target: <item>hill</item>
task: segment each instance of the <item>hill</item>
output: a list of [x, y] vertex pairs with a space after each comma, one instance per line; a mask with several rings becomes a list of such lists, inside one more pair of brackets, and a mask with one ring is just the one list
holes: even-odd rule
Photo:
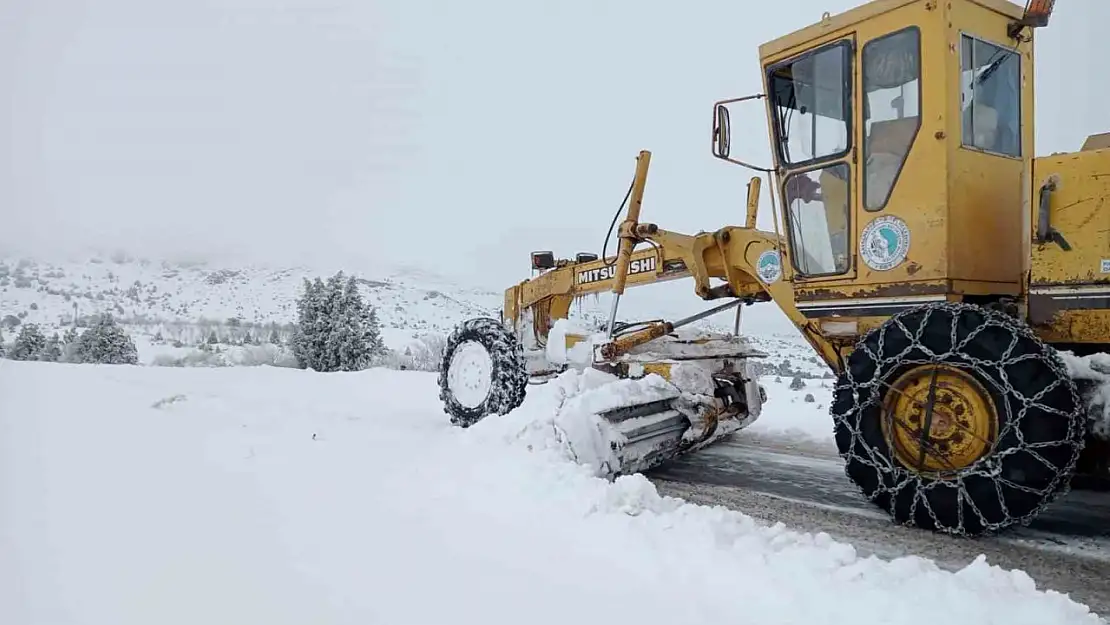
[[[138, 347], [141, 362], [151, 364], [288, 364], [288, 354], [273, 349], [241, 353], [268, 343], [283, 345], [290, 337], [303, 280], [333, 274], [336, 269], [154, 260], [119, 253], [63, 260], [0, 256], [0, 328], [10, 342], [22, 323], [36, 323], [48, 335], [102, 313], [111, 313], [132, 335]], [[374, 272], [346, 271], [358, 279], [365, 300], [376, 308], [387, 346], [410, 368], [435, 368], [444, 337], [456, 323], [474, 316], [498, 316], [503, 300], [503, 292], [463, 285], [422, 269], [389, 268]], [[709, 306], [688, 294], [689, 284], [673, 283], [629, 291], [622, 302], [621, 319], [678, 318]], [[773, 318], [779, 311], [767, 304], [753, 314], [746, 309], [743, 327], [757, 345], [775, 354], [777, 363], [784, 359], [816, 366], [817, 375], [824, 371], [792, 327]], [[609, 296], [588, 296], [572, 309], [572, 316], [598, 324], [608, 317]], [[716, 330], [731, 330], [732, 314], [725, 313], [701, 323]]]

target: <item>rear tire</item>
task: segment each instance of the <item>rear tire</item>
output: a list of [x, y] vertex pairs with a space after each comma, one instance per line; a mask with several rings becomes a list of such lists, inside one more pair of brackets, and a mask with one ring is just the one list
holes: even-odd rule
[[[1060, 357], [1019, 321], [1005, 314], [966, 304], [942, 303], [920, 307], [894, 316], [860, 340], [839, 377], [831, 407], [835, 436], [846, 474], [869, 500], [889, 513], [896, 522], [951, 534], [972, 535], [995, 532], [1014, 525], [1025, 525], [1066, 490], [1084, 443], [1086, 424], [1077, 389]], [[923, 417], [898, 412], [903, 423], [895, 426], [884, 413], [884, 403], [892, 399], [891, 383], [921, 365], [944, 367], [954, 380], [964, 375], [967, 390], [979, 389], [986, 406], [992, 404], [990, 436], [977, 439], [988, 443], [982, 456], [964, 458], [966, 465], [927, 473], [906, 465], [904, 448], [892, 447], [885, 433], [895, 430], [921, 435]], [[931, 410], [930, 423], [939, 420], [954, 433], [956, 399], [950, 406]], [[967, 445], [969, 437], [955, 443]]]
[[466, 428], [490, 414], [505, 415], [523, 402], [529, 377], [521, 343], [500, 321], [490, 318], [474, 318], [459, 324], [448, 337], [438, 379], [445, 412], [450, 415], [453, 424]]

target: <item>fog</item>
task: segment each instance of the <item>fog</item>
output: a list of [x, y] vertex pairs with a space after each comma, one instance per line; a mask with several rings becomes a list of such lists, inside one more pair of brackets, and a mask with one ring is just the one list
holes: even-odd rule
[[[499, 288], [527, 276], [530, 249], [599, 252], [610, 221], [627, 187], [639, 149], [654, 151], [643, 217], [672, 229], [696, 232], [742, 221], [744, 186], [750, 173], [711, 158], [709, 134], [712, 101], [759, 91], [758, 44], [856, 4], [848, 0], [783, 0], [770, 4], [744, 2], [634, 2], [630, 0], [480, 0], [434, 3], [389, 0], [6, 0], [0, 6], [0, 111], [9, 122], [0, 126], [0, 246], [8, 252], [53, 255], [117, 248], [152, 256], [342, 263], [360, 267], [414, 265]], [[1094, 0], [1059, 2], [1050, 28], [1038, 33], [1037, 154], [1076, 149], [1089, 133], [1110, 130], [1100, 59], [1110, 58], [1110, 45], [1101, 28], [1110, 20], [1110, 3]], [[762, 107], [733, 110], [733, 153], [766, 163], [769, 159]]]

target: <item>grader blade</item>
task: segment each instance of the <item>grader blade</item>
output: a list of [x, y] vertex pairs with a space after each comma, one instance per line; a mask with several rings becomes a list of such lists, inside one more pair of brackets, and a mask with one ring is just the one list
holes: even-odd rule
[[619, 460], [611, 469], [613, 477], [649, 470], [664, 463], [679, 454], [683, 435], [690, 425], [686, 417], [672, 406], [672, 400], [659, 400], [643, 404], [625, 406], [602, 412], [599, 416], [607, 422], [617, 436], [617, 441], [611, 443], [611, 448]]
[[[507, 414], [522, 404], [529, 385], [539, 379], [548, 384], [570, 368], [612, 378], [601, 385], [591, 384], [562, 398], [559, 415], [575, 422], [577, 432], [590, 432], [585, 438], [570, 443], [580, 447], [582, 459], [595, 459], [599, 475], [610, 478], [650, 470], [684, 454], [709, 445], [752, 423], [759, 416], [765, 394], [750, 371], [749, 359], [767, 356], [736, 336], [673, 332], [647, 341], [625, 341], [617, 351], [604, 349], [624, 337], [635, 335], [644, 324], [633, 324], [620, 328], [613, 337], [601, 332], [591, 336], [569, 336], [564, 332], [552, 332], [548, 340], [576, 343], [579, 362], [550, 362], [535, 353], [528, 354], [512, 330], [494, 319], [480, 318], [461, 323], [448, 339], [439, 380], [444, 408], [457, 426], [468, 427], [490, 414]], [[592, 360], [594, 354], [613, 353], [612, 359]], [[685, 319], [665, 326], [685, 325]]]

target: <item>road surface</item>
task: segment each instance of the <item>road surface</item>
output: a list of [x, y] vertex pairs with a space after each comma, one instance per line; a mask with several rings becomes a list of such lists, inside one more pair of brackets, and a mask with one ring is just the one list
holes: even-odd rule
[[1066, 593], [1104, 617], [1110, 614], [1110, 493], [1072, 492], [1049, 507], [1028, 528], [1018, 528], [998, 536], [973, 539], [952, 537], [895, 525], [884, 512], [863, 498], [848, 480], [833, 446], [743, 432], [714, 446], [688, 456], [649, 474], [660, 494], [679, 497], [695, 503], [726, 506], [767, 522], [782, 521], [792, 528], [810, 532], [824, 531], [836, 539], [853, 544], [862, 557], [873, 554], [885, 558], [914, 555], [930, 558], [943, 568], [956, 571], [984, 553], [989, 563], [1008, 569], [1022, 569], [1034, 578], [1038, 586]]

